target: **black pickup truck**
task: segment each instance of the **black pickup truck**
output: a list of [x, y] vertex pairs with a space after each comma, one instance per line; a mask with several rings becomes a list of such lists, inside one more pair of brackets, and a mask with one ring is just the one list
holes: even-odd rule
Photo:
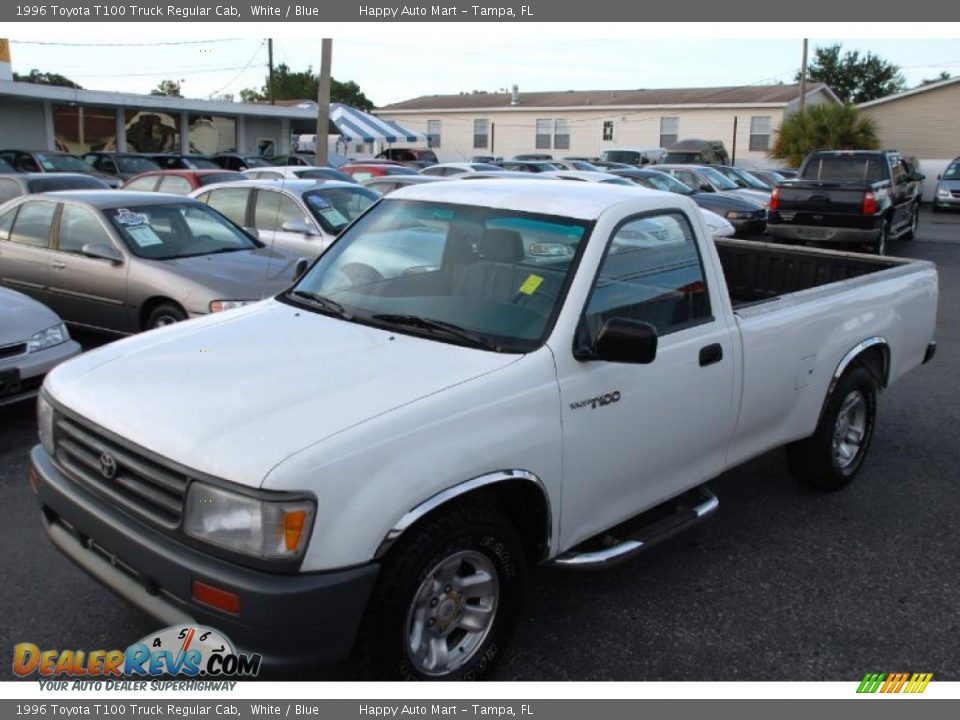
[[773, 190], [769, 209], [767, 231], [773, 238], [789, 242], [808, 242], [837, 244], [864, 245], [878, 255], [885, 255], [889, 239], [912, 239], [916, 234], [918, 225], [922, 175], [894, 150], [877, 151], [819, 151], [812, 153], [805, 159], [797, 179], [782, 182]]

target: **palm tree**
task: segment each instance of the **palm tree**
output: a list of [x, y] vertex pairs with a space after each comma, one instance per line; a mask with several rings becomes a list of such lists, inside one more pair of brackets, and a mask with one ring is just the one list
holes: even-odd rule
[[797, 167], [810, 152], [820, 149], [875, 149], [879, 147], [875, 120], [861, 114], [857, 107], [851, 104], [819, 104], [808, 107], [804, 112], [794, 113], [784, 120], [777, 131], [774, 144], [769, 154], [773, 157], [784, 160], [790, 167]]

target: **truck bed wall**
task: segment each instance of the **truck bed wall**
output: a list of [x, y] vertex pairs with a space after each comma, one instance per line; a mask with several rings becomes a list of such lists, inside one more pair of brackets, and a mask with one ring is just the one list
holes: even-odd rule
[[852, 253], [827, 252], [798, 247], [741, 241], [717, 240], [716, 245], [732, 303], [735, 308], [751, 303], [768, 300], [787, 294], [884, 270], [901, 263], [896, 259], [865, 256]]

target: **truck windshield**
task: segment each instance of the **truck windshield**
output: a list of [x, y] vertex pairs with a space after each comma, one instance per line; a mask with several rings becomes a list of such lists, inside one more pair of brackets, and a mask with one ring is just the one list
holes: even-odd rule
[[543, 343], [562, 301], [573, 268], [590, 229], [590, 222], [485, 207], [385, 199], [350, 227], [283, 299], [324, 313], [401, 332], [503, 352], [529, 352]]
[[836, 156], [823, 156], [818, 158], [813, 158], [803, 169], [801, 179], [822, 182], [847, 182], [851, 183], [876, 182], [884, 179], [883, 160], [879, 157]]
[[623, 163], [633, 165], [641, 165], [642, 155], [638, 151], [616, 150], [606, 150], [601, 153], [600, 160], [607, 162], [612, 162]]

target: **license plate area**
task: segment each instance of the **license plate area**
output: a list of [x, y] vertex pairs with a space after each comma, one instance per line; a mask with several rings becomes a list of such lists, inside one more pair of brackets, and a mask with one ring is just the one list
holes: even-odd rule
[[828, 239], [829, 235], [829, 231], [824, 229], [814, 228], [807, 228], [801, 227], [796, 230], [798, 230], [798, 234], [805, 238], [816, 240]]

